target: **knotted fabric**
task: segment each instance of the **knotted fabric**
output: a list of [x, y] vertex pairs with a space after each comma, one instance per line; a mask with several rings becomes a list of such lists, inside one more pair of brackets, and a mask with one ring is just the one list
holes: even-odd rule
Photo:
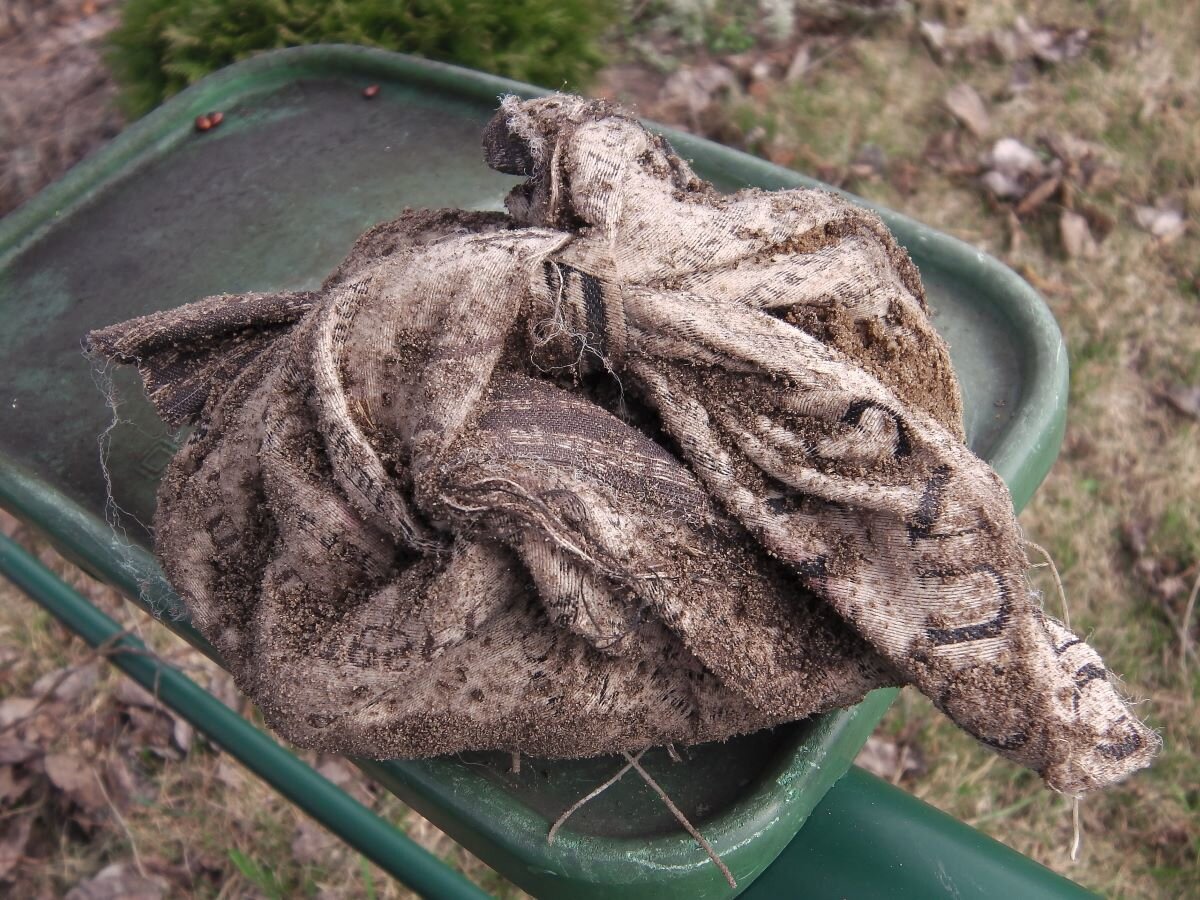
[[533, 101], [506, 100], [483, 136], [492, 167], [527, 178], [507, 198], [508, 213], [413, 211], [366, 233], [318, 292], [215, 297], [91, 333], [94, 350], [140, 367], [150, 399], [171, 426], [195, 426], [161, 483], [155, 549], [194, 620], [274, 727], [299, 745], [369, 757], [422, 757], [477, 748], [571, 757], [722, 739], [853, 703], [877, 686], [914, 684], [969, 733], [1071, 794], [1105, 785], [1150, 762], [1158, 739], [1128, 711], [1095, 651], [1044, 612], [1027, 579], [1023, 542], [1004, 483], [964, 445], [960, 401], [945, 345], [932, 328], [918, 272], [877, 217], [827, 192], [715, 192], [660, 139], [607, 103], [559, 95]]

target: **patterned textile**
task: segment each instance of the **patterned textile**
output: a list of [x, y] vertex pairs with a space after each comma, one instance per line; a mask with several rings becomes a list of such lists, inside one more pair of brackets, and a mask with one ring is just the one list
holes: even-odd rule
[[1044, 613], [1027, 581], [1023, 542], [1004, 483], [964, 446], [959, 395], [945, 345], [932, 328], [918, 272], [876, 216], [822, 191], [718, 193], [698, 178], [664, 141], [607, 103], [559, 95], [530, 102], [507, 98], [483, 136], [491, 166], [528, 179], [509, 194], [508, 213], [410, 212], [363, 235], [339, 269], [313, 294], [219, 296], [91, 333], [93, 350], [141, 368], [150, 398], [171, 425], [196, 425], [160, 487], [155, 549], [195, 621], [275, 728], [300, 745], [372, 757], [419, 757], [479, 748], [568, 757], [721, 739], [853, 703], [876, 686], [912, 683], [968, 732], [1070, 794], [1103, 786], [1150, 762], [1159, 741], [1125, 706], [1096, 652]]

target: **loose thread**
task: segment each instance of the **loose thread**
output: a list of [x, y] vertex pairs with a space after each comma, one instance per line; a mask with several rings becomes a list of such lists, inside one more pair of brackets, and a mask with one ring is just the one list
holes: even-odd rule
[[[634, 767], [636, 763], [646, 751], [643, 749], [614, 775], [591, 792], [576, 802], [562, 814], [551, 826], [547, 840], [548, 844], [553, 844], [557, 833], [571, 815], [583, 806], [612, 786]], [[625, 753], [626, 759], [630, 759], [629, 754]]]
[[736, 889], [737, 883], [729, 869], [711, 845], [676, 806], [666, 793], [639, 763], [641, 752], [634, 758], [626, 751], [624, 755], [632, 766], [659, 797], [680, 823], [704, 850], [725, 877], [731, 888]]
[[1064, 624], [1069, 631], [1071, 627], [1070, 614], [1064, 587], [1053, 559], [1047, 550], [1039, 544], [1032, 541], [1025, 540], [1026, 546], [1039, 552], [1044, 558], [1050, 569], [1059, 594], [1062, 606]]
[[1073, 862], [1077, 861], [1081, 843], [1082, 835], [1080, 809], [1081, 801], [1079, 796], [1073, 798], [1072, 810], [1073, 828], [1073, 838], [1070, 853], [1070, 857]]

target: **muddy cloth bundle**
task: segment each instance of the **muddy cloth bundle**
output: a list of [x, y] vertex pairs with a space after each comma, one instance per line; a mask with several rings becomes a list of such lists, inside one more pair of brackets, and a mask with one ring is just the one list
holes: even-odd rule
[[964, 444], [960, 402], [945, 346], [931, 326], [917, 270], [875, 216], [818, 191], [715, 193], [659, 138], [607, 104], [560, 96], [504, 103], [483, 137], [490, 165], [528, 178], [508, 196], [508, 213], [412, 212], [365, 234], [317, 293], [219, 296], [90, 334], [96, 352], [140, 366], [150, 398], [171, 426], [196, 425], [160, 486], [155, 549], [192, 617], [275, 728], [300, 745], [370, 757], [420, 757], [479, 748], [565, 758], [719, 739], [851, 704], [879, 685], [914, 684], [968, 732], [1072, 794], [1105, 785], [1148, 763], [1158, 740], [1125, 707], [1095, 651], [1044, 613], [1024, 577], [1028, 564], [1006, 487]]

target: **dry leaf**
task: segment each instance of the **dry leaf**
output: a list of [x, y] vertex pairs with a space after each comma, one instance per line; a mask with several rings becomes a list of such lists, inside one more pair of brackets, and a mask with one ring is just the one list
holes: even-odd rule
[[1044, 64], [1053, 65], [1074, 59], [1082, 55], [1086, 49], [1090, 38], [1090, 32], [1083, 28], [1062, 28], [1051, 26], [1032, 26], [1020, 15], [1015, 21], [1013, 30], [1026, 53]]
[[1127, 549], [1135, 556], [1142, 556], [1148, 548], [1149, 534], [1153, 523], [1148, 519], [1143, 517], [1126, 521], [1121, 528], [1122, 539]]
[[882, 149], [874, 144], [867, 143], [860, 147], [855, 157], [851, 162], [848, 169], [848, 174], [856, 178], [871, 178], [881, 176], [887, 169], [887, 159]]
[[186, 756], [190, 750], [194, 739], [195, 733], [194, 729], [191, 724], [181, 717], [172, 716], [173, 725], [172, 732], [172, 737], [175, 744], [182, 752]]
[[665, 106], [685, 115], [694, 123], [698, 116], [718, 99], [735, 95], [740, 92], [737, 77], [729, 67], [713, 63], [706, 65], [681, 67], [666, 80], [659, 98]]
[[1159, 392], [1160, 397], [1181, 414], [1200, 421], [1200, 386], [1175, 385], [1164, 389]]
[[332, 849], [341, 843], [323, 827], [305, 816], [297, 826], [291, 846], [292, 857], [302, 865], [311, 864], [327, 857]]
[[70, 725], [69, 711], [64, 704], [53, 701], [41, 703], [37, 710], [25, 720], [21, 726], [21, 733], [24, 739], [43, 747], [52, 746]]
[[963, 56], [970, 58], [976, 57], [989, 51], [989, 37], [987, 33], [970, 27], [961, 27], [951, 28], [941, 22], [928, 20], [919, 22], [918, 31], [921, 39], [935, 61], [940, 65], [951, 63]]
[[905, 196], [911, 195], [915, 189], [920, 172], [919, 167], [909, 160], [899, 160], [889, 167], [888, 172], [890, 183], [897, 192]]
[[1015, 138], [1007, 137], [999, 140], [994, 144], [987, 161], [992, 169], [1014, 177], [1028, 176], [1037, 177], [1045, 171], [1045, 165], [1035, 151]]
[[109, 795], [114, 805], [119, 809], [124, 809], [129, 805], [134, 796], [141, 792], [139, 781], [127, 762], [121, 755], [114, 753], [107, 756], [104, 763], [105, 781], [108, 787]]
[[28, 717], [33, 711], [38, 703], [37, 699], [28, 697], [9, 697], [0, 702], [0, 728], [9, 728], [15, 723]]
[[128, 678], [123, 678], [118, 683], [111, 694], [118, 702], [131, 707], [141, 707], [156, 710], [162, 708], [161, 703], [148, 691], [138, 683]]
[[1023, 189], [1019, 181], [997, 170], [990, 170], [981, 177], [981, 182], [986, 189], [999, 199], [1014, 199], [1023, 195]]
[[336, 756], [327, 756], [320, 761], [317, 768], [318, 773], [340, 788], [344, 788], [357, 780], [354, 771], [348, 763]]
[[64, 900], [160, 900], [164, 895], [164, 886], [161, 880], [148, 878], [137, 873], [128, 863], [116, 863], [101, 870], [95, 877], [82, 881], [66, 894]]
[[[163, 857], [153, 854], [145, 854], [141, 857], [142, 869], [150, 875], [163, 879], [168, 883], [168, 897], [190, 897], [206, 895], [199, 890], [199, 879], [211, 873], [204, 864], [204, 858], [195, 854], [193, 847], [184, 864], [171, 862]], [[214, 883], [216, 887], [220, 887], [220, 883], [228, 880], [224, 877]], [[220, 874], [224, 876], [224, 871], [220, 869]]]
[[124, 713], [130, 721], [131, 728], [137, 739], [144, 747], [157, 755], [167, 759], [177, 760], [182, 757], [175, 746], [173, 737], [174, 729], [173, 719], [164, 711], [157, 711], [136, 707], [128, 707]]
[[1030, 193], [1030, 185], [1046, 176], [1046, 166], [1034, 150], [1016, 139], [1010, 137], [998, 140], [989, 152], [983, 155], [983, 163], [989, 169], [981, 179], [982, 184], [999, 199], [1015, 199], [1023, 197]]
[[1090, 230], [1087, 219], [1083, 216], [1069, 210], [1063, 210], [1060, 219], [1060, 235], [1064, 251], [1068, 257], [1077, 258], [1091, 258], [1097, 255], [1098, 245]]
[[8, 880], [13, 871], [24, 857], [24, 852], [29, 840], [30, 834], [36, 814], [32, 812], [25, 815], [0, 821], [0, 881]]
[[1179, 237], [1187, 227], [1182, 211], [1172, 204], [1160, 202], [1157, 206], [1136, 206], [1135, 211], [1135, 219], [1139, 226], [1164, 243], [1168, 243]]
[[948, 29], [942, 22], [922, 20], [918, 27], [919, 34], [934, 60], [941, 64], [947, 61], [947, 41]]
[[234, 791], [239, 791], [245, 787], [247, 776], [241, 767], [222, 755], [216, 767], [216, 778], [228, 788]]
[[1051, 176], [1038, 184], [1025, 195], [1017, 205], [1015, 211], [1018, 216], [1027, 216], [1036, 211], [1057, 193], [1062, 185], [1062, 179], [1057, 176]]
[[22, 523], [16, 518], [6, 511], [0, 508], [0, 533], [10, 538], [22, 527]]
[[925, 768], [922, 754], [917, 749], [906, 744], [901, 744], [889, 738], [871, 735], [855, 759], [855, 764], [877, 776], [894, 783], [908, 775], [921, 773]]
[[965, 83], [959, 83], [949, 90], [944, 97], [944, 103], [953, 116], [967, 128], [974, 136], [982, 138], [990, 131], [991, 126], [989, 114], [983, 99], [971, 86]]
[[0, 766], [0, 807], [9, 809], [28, 791], [35, 781], [34, 775], [26, 774], [17, 774], [12, 766]]
[[44, 762], [46, 773], [52, 784], [64, 793], [70, 800], [87, 813], [94, 813], [106, 807], [107, 803], [96, 773], [84, 759], [69, 753], [48, 754]]
[[1154, 589], [1162, 600], [1170, 601], [1187, 593], [1191, 585], [1190, 581], [1186, 580], [1180, 575], [1169, 575], [1154, 583]]
[[[79, 667], [70, 667], [55, 670], [44, 675], [35, 682], [31, 690], [32, 695], [39, 697], [53, 690], [52, 696], [56, 699], [67, 703], [77, 700], [80, 696], [94, 688], [99, 678], [99, 667], [96, 662]], [[55, 684], [60, 678], [64, 679], [56, 687]]]
[[789, 64], [784, 76], [784, 81], [789, 84], [797, 83], [805, 76], [811, 64], [812, 58], [810, 45], [802, 42], [797, 48]]
[[13, 765], [23, 763], [39, 756], [44, 752], [42, 747], [36, 744], [19, 739], [10, 733], [6, 734], [0, 734], [0, 765]]

